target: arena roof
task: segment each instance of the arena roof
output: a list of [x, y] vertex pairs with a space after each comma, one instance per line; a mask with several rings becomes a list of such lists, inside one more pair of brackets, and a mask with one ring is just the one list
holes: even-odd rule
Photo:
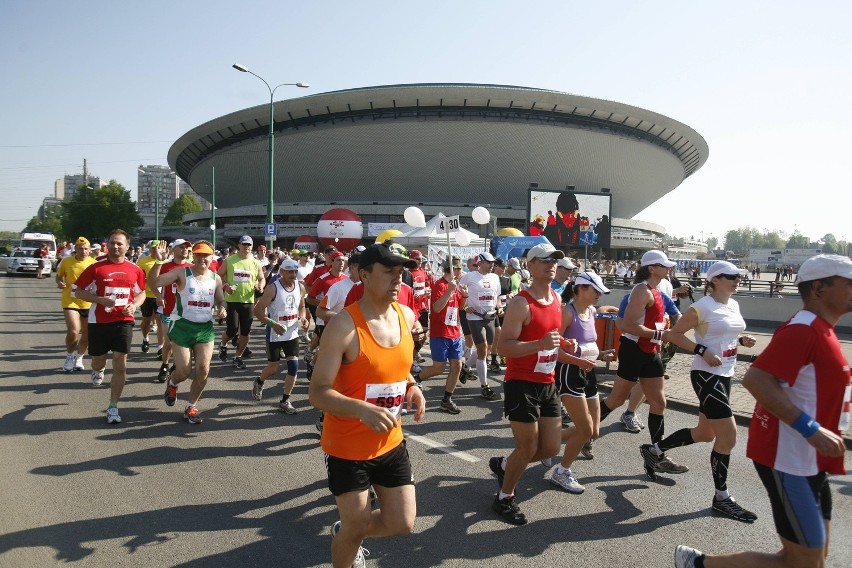
[[[572, 184], [576, 191], [596, 193], [607, 187], [613, 196], [613, 216], [629, 218], [669, 192], [706, 163], [709, 146], [691, 127], [655, 112], [620, 103], [541, 89], [512, 86], [465, 84], [414, 84], [359, 88], [319, 94], [275, 102], [275, 205], [298, 202], [375, 201], [455, 202], [472, 200], [485, 204], [525, 206], [529, 184], [534, 181], [540, 188], [559, 189]], [[266, 203], [268, 183], [268, 154], [269, 104], [264, 104], [220, 117], [190, 130], [171, 145], [168, 164], [201, 195], [211, 201], [213, 167], [215, 171], [217, 208]]]

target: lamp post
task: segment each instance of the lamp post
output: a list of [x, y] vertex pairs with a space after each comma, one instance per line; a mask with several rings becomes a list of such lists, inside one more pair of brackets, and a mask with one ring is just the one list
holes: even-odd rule
[[211, 242], [213, 246], [214, 252], [216, 249], [216, 208], [215, 185], [215, 166], [212, 169], [212, 193], [211, 216], [211, 223], [210, 227], [211, 231]]
[[[238, 64], [233, 64], [232, 67], [238, 71], [251, 74], [261, 80], [267, 87], [270, 94], [269, 117], [268, 148], [269, 174], [267, 204], [267, 224], [274, 224], [274, 93], [277, 88], [281, 86], [296, 86], [302, 88], [307, 88], [311, 85], [302, 82], [296, 83], [282, 83], [273, 88], [269, 84], [265, 79], [249, 70], [245, 66]], [[274, 237], [266, 236], [267, 248], [271, 251], [274, 247]]]

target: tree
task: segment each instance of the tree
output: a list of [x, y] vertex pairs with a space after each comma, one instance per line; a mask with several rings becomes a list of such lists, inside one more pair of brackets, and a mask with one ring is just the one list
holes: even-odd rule
[[715, 249], [718, 244], [718, 239], [715, 237], [711, 237], [707, 239], [707, 244], [708, 248], [710, 251], [715, 250]]
[[797, 231], [795, 231], [787, 241], [785, 247], [791, 249], [796, 248], [800, 249], [809, 248], [810, 243], [809, 239]]
[[171, 205], [163, 221], [163, 225], [181, 225], [183, 222], [183, 215], [198, 212], [202, 210], [202, 208], [198, 201], [193, 196], [187, 195], [182, 195]]
[[130, 199], [130, 192], [115, 180], [110, 180], [108, 185], [96, 189], [80, 185], [75, 196], [63, 204], [62, 226], [64, 234], [71, 235], [71, 239], [81, 236], [97, 239], [105, 238], [113, 229], [120, 228], [133, 235], [144, 222], [136, 208], [136, 203]]
[[823, 253], [832, 254], [846, 249], [842, 249], [838, 245], [836, 238], [832, 233], [828, 233], [821, 239], [824, 243], [822, 250]]
[[23, 230], [25, 232], [52, 233], [56, 238], [56, 240], [65, 240], [65, 235], [62, 224], [62, 215], [52, 213], [45, 215], [45, 219], [41, 219], [37, 216], [33, 217], [27, 224]]

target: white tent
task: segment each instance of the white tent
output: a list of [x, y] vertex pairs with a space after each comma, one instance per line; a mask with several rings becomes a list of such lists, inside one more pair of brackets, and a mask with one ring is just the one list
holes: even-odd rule
[[[406, 245], [420, 246], [429, 244], [446, 245], [447, 241], [446, 233], [439, 229], [438, 225], [440, 221], [446, 217], [443, 213], [439, 213], [426, 223], [425, 227], [417, 228], [402, 235], [393, 238], [393, 241]], [[457, 233], [463, 233], [467, 238], [471, 246], [485, 247], [485, 239], [480, 238], [474, 233], [460, 227], [457, 231], [449, 232], [453, 247], [458, 246], [456, 243], [456, 237]]]

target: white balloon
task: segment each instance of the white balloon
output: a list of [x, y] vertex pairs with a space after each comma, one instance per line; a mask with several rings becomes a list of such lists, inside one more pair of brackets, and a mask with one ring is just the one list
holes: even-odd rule
[[404, 212], [404, 218], [407, 224], [416, 228], [422, 228], [426, 226], [425, 218], [422, 210], [414, 206], [407, 207]]
[[472, 217], [474, 221], [478, 224], [482, 225], [487, 224], [490, 220], [490, 213], [485, 207], [479, 206], [472, 210]]
[[467, 247], [470, 243], [469, 233], [461, 231], [455, 232], [455, 240], [457, 244], [463, 247]]

